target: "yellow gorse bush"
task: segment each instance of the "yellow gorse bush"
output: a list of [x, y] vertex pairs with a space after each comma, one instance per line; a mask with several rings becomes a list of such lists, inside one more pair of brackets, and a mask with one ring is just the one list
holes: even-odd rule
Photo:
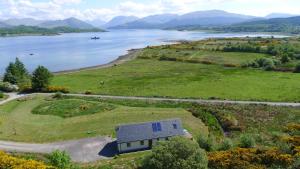
[[36, 161], [32, 160], [30, 160], [20, 159], [9, 155], [1, 151], [0, 152], [0, 169], [55, 169], [54, 167], [48, 166], [41, 162]]
[[281, 153], [277, 148], [266, 150], [261, 150], [254, 148], [237, 148], [233, 150], [223, 151], [213, 152], [208, 154], [209, 163], [209, 167], [212, 168], [233, 169], [237, 168], [242, 169], [246, 168], [257, 169], [263, 169], [267, 168], [267, 166], [274, 164], [278, 164], [284, 166], [288, 166], [292, 164], [294, 160], [293, 156], [289, 154], [285, 154]]

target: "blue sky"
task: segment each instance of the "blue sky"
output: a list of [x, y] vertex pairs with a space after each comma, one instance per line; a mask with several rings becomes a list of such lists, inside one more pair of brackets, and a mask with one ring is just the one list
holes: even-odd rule
[[22, 18], [29, 17], [37, 19], [63, 19], [69, 17], [76, 17], [85, 20], [96, 20], [94, 19], [108, 20], [115, 16], [122, 15], [134, 15], [140, 17], [156, 14], [167, 13], [172, 13], [181, 14], [194, 11], [216, 9], [225, 10], [229, 12], [259, 16], [263, 16], [274, 12], [285, 13], [300, 14], [300, 0], [0, 0], [0, 19], [15, 18]]

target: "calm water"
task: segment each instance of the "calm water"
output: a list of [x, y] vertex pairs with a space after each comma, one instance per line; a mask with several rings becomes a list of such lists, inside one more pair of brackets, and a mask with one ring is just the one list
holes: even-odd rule
[[[0, 73], [2, 75], [8, 63], [18, 57], [22, 60], [30, 71], [39, 65], [44, 65], [52, 71], [57, 71], [73, 69], [104, 64], [113, 61], [121, 55], [126, 54], [128, 49], [137, 48], [141, 48], [150, 45], [157, 45], [165, 43], [168, 41], [177, 40], [195, 40], [213, 37], [229, 37], [252, 36], [266, 36], [268, 35], [230, 34], [215, 34], [199, 32], [184, 32], [176, 31], [154, 30], [111, 30], [110, 32], [100, 33], [65, 34], [58, 36], [30, 36], [18, 37], [0, 38]], [[90, 37], [99, 36], [101, 40], [91, 40]]]

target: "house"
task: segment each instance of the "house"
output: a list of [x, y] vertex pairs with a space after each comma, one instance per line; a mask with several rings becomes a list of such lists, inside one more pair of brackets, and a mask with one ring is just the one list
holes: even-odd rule
[[182, 136], [186, 134], [183, 129], [182, 124], [180, 119], [172, 119], [168, 120], [158, 121], [152, 122], [142, 123], [123, 125], [116, 127], [117, 143], [118, 147], [118, 151], [121, 153], [135, 151], [150, 149], [159, 141], [163, 141], [167, 140], [172, 137], [177, 136]]

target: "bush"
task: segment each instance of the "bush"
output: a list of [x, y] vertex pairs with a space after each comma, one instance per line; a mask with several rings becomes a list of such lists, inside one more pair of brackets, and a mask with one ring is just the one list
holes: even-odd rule
[[54, 169], [54, 167], [48, 166], [41, 162], [36, 161], [32, 160], [30, 160], [20, 159], [9, 155], [3, 152], [0, 152], [0, 168], [3, 169]]
[[57, 150], [53, 152], [48, 156], [48, 160], [49, 159], [51, 165], [55, 166], [56, 167], [59, 169], [66, 169], [71, 167], [71, 159], [69, 155], [64, 151], [63, 152], [58, 150]]
[[233, 143], [231, 139], [227, 138], [226, 139], [225, 138], [219, 148], [220, 151], [224, 151], [229, 150], [233, 148]]
[[293, 72], [298, 73], [300, 73], [300, 63], [296, 65], [298, 66], [295, 67], [295, 71]]
[[58, 92], [54, 94], [53, 97], [53, 98], [60, 99], [64, 96], [63, 95], [61, 92]]
[[69, 93], [70, 92], [68, 88], [59, 86], [51, 86], [47, 87], [44, 91], [44, 92], [55, 93], [59, 92], [62, 93]]
[[209, 163], [209, 167], [215, 169], [265, 169], [272, 166], [279, 166], [283, 168], [287, 168], [293, 164], [293, 157], [289, 154], [284, 154], [279, 151], [276, 149], [272, 149], [264, 150], [252, 148], [237, 148], [232, 150], [226, 151], [221, 151], [213, 152], [208, 154]]
[[4, 98], [4, 95], [1, 91], [0, 94], [0, 98]]
[[255, 147], [255, 142], [254, 138], [250, 135], [244, 134], [245, 135], [241, 135], [240, 140], [240, 147], [243, 148], [251, 148]]
[[200, 147], [201, 148], [209, 152], [212, 151], [216, 150], [215, 149], [216, 141], [215, 142], [215, 137], [211, 135], [210, 134], [208, 138], [201, 136], [199, 137], [197, 141]]
[[15, 85], [10, 84], [9, 82], [0, 82], [0, 90], [6, 92], [13, 92], [18, 91], [19, 88]]
[[207, 169], [208, 160], [205, 151], [203, 150], [194, 142], [185, 138], [179, 137], [175, 137], [177, 138], [173, 138], [166, 142], [162, 142], [153, 149], [151, 154], [146, 157], [143, 161], [142, 166], [143, 169], [180, 169]]
[[92, 91], [88, 90], [89, 91], [85, 91], [86, 96], [87, 95], [89, 95], [93, 94]]

